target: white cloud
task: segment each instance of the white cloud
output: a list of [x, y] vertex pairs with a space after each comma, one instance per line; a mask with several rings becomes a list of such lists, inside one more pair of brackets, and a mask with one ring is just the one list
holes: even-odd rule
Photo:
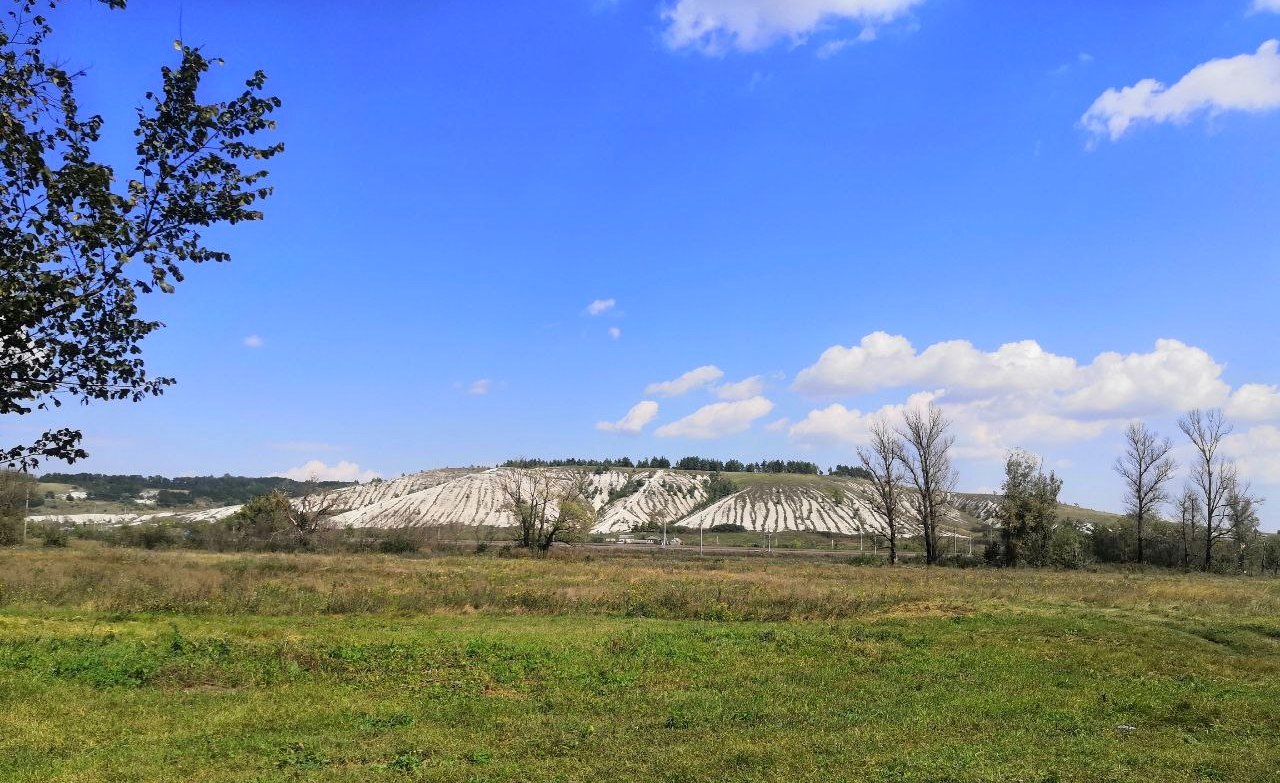
[[1199, 406], [1209, 407], [1221, 405], [1227, 398], [1230, 388], [1220, 377], [1223, 369], [1207, 352], [1176, 340], [1160, 339], [1151, 353], [1122, 355], [1114, 352], [1103, 353], [1077, 372], [1073, 382], [1076, 388], [1067, 395], [1064, 402], [1068, 409], [1087, 412], [1102, 412], [1138, 414], [1162, 410], [1181, 410]]
[[1223, 452], [1236, 459], [1240, 472], [1244, 477], [1271, 484], [1280, 484], [1280, 427], [1272, 425], [1261, 425], [1239, 433], [1235, 433], [1226, 437], [1223, 442]]
[[242, 342], [244, 346], [251, 348], [259, 348], [265, 346], [265, 340], [261, 337], [255, 334], [254, 335], [250, 335], [244, 338]]
[[[1260, 112], [1280, 108], [1280, 41], [1273, 39], [1263, 43], [1255, 53], [1209, 61], [1197, 66], [1169, 87], [1154, 79], [1144, 79], [1129, 87], [1108, 90], [1098, 97], [1081, 119], [1081, 125], [1096, 139], [1104, 137], [1116, 141], [1138, 122], [1170, 122], [1181, 125], [1201, 112], [1213, 115], [1228, 111]], [[1268, 4], [1280, 4], [1277, 0], [1268, 0]]]
[[1254, 384], [1245, 384], [1237, 388], [1232, 394], [1226, 406], [1225, 412], [1229, 417], [1252, 421], [1280, 419], [1280, 388], [1274, 385]]
[[905, 337], [876, 332], [862, 338], [858, 347], [833, 346], [822, 353], [817, 363], [801, 371], [794, 382], [795, 390], [815, 395], [859, 392], [912, 385], [940, 385], [968, 389], [1018, 388], [1023, 389], [1049, 388], [1066, 383], [1075, 369], [1075, 360], [1046, 353], [1036, 342], [1029, 340], [1002, 345], [996, 352], [979, 352], [969, 341], [959, 340], [937, 343], [918, 353]]
[[887, 23], [905, 14], [923, 0], [676, 0], [661, 14], [667, 25], [665, 35], [667, 44], [673, 49], [692, 48], [707, 54], [720, 54], [727, 50], [757, 51], [783, 39], [802, 44], [808, 36], [831, 22], [856, 21], [866, 26]]
[[789, 433], [792, 438], [803, 443], [827, 442], [847, 444], [860, 444], [866, 441], [868, 430], [867, 417], [860, 410], [847, 408], [840, 403], [834, 403], [824, 408], [811, 411], [805, 418], [790, 427]]
[[824, 408], [811, 411], [805, 418], [790, 427], [789, 434], [792, 439], [807, 445], [819, 443], [835, 443], [847, 445], [859, 445], [866, 442], [871, 418], [879, 416], [894, 422], [899, 421], [906, 410], [923, 408], [937, 400], [945, 393], [941, 390], [920, 392], [910, 395], [904, 403], [884, 405], [873, 414], [865, 414], [860, 410], [848, 408], [836, 402]]
[[834, 346], [825, 350], [816, 363], [797, 374], [794, 389], [812, 395], [849, 394], [901, 387], [945, 387], [951, 400], [988, 399], [1001, 394], [1020, 398], [1005, 400], [1005, 406], [1096, 414], [1131, 414], [1219, 405], [1226, 401], [1230, 388], [1220, 377], [1224, 368], [1203, 350], [1171, 339], [1158, 339], [1152, 352], [1124, 354], [1109, 352], [1101, 354], [1082, 367], [1073, 358], [1049, 353], [1033, 340], [1006, 343], [993, 352], [982, 352], [965, 340], [938, 342], [918, 352], [905, 337], [877, 332], [864, 337], [856, 347]]
[[332, 466], [328, 465], [320, 460], [311, 460], [302, 465], [289, 469], [276, 475], [300, 481], [367, 481], [380, 477], [380, 473], [370, 470], [361, 470], [358, 464], [344, 460]]
[[786, 430], [791, 424], [791, 420], [785, 416], [765, 424], [764, 429], [771, 432], [777, 432]]
[[598, 316], [612, 309], [616, 306], [616, 300], [612, 298], [607, 299], [597, 299], [591, 302], [587, 307], [587, 313], [592, 316]]
[[754, 421], [768, 414], [775, 405], [766, 398], [757, 396], [744, 400], [714, 403], [703, 407], [683, 418], [658, 428], [655, 433], [660, 437], [684, 437], [700, 439], [712, 439], [745, 432]]
[[828, 59], [836, 55], [841, 51], [854, 43], [853, 39], [834, 39], [823, 44], [817, 49], [816, 56], [820, 59]]
[[611, 327], [607, 330], [609, 335], [612, 339], [616, 340], [620, 339], [621, 335], [621, 329], [618, 327]]
[[711, 389], [717, 398], [734, 401], [761, 395], [764, 389], [764, 378], [758, 375], [746, 378], [740, 381], [721, 384]]
[[1251, 12], [1256, 13], [1270, 12], [1275, 13], [1280, 13], [1280, 0], [1254, 0], [1251, 8]]
[[653, 383], [646, 387], [645, 393], [669, 397], [679, 396], [713, 383], [723, 377], [724, 373], [717, 367], [713, 365], [704, 365], [689, 371], [672, 380]]
[[625, 414], [623, 418], [615, 422], [600, 421], [596, 425], [596, 429], [601, 431], [634, 434], [639, 433], [651, 421], [655, 418], [659, 410], [659, 404], [654, 401], [642, 401], [634, 406]]
[[483, 378], [474, 381], [466, 387], [467, 394], [478, 396], [488, 394], [492, 388], [492, 383], [489, 379]]

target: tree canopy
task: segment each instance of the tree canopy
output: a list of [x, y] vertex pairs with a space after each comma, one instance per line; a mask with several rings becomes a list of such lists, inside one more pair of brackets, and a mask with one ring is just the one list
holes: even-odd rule
[[[139, 304], [148, 293], [173, 291], [188, 265], [229, 260], [229, 254], [209, 247], [201, 233], [207, 227], [262, 219], [257, 203], [271, 194], [261, 163], [282, 151], [282, 144], [254, 145], [253, 136], [275, 128], [270, 116], [281, 100], [262, 94], [266, 77], [260, 70], [245, 80], [243, 92], [225, 101], [202, 102], [198, 95], [203, 76], [222, 61], [177, 41], [178, 64], [161, 68], [159, 90], [146, 93], [137, 114], [135, 154], [128, 175], [94, 156], [105, 124], [101, 116], [82, 113], [74, 91], [86, 74], [49, 62], [41, 51], [53, 29], [37, 7], [54, 4], [16, 0], [0, 28], [0, 316], [0, 415], [22, 415], [75, 402], [142, 399], [161, 394], [175, 379], [149, 375], [142, 357], [141, 341], [164, 324], [144, 317]], [[44, 459], [76, 460], [86, 456], [79, 431], [62, 427], [45, 432], [30, 443], [0, 447], [0, 463], [31, 470]], [[124, 8], [125, 0], [98, 0], [111, 8]]]

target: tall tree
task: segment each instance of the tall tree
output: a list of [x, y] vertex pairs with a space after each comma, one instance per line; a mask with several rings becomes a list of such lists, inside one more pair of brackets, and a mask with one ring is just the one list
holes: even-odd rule
[[1035, 566], [1048, 565], [1057, 522], [1058, 498], [1063, 482], [1052, 472], [1044, 473], [1042, 459], [1032, 453], [1016, 448], [1006, 460], [1006, 477], [1002, 487], [998, 515], [1001, 522], [1002, 549], [1005, 563], [1013, 567], [1023, 562]]
[[1127, 509], [1135, 524], [1137, 562], [1144, 563], [1144, 525], [1168, 499], [1167, 485], [1178, 467], [1170, 455], [1173, 447], [1171, 440], [1159, 437], [1142, 422], [1134, 422], [1125, 431], [1125, 451], [1116, 461], [1114, 469], [1124, 479]]
[[1260, 519], [1257, 513], [1257, 507], [1263, 501], [1252, 494], [1251, 488], [1247, 483], [1236, 481], [1228, 492], [1226, 502], [1228, 527], [1232, 541], [1236, 545], [1237, 555], [1237, 568], [1242, 572], [1245, 568], [1248, 552], [1257, 543], [1260, 533]]
[[909, 409], [904, 413], [903, 424], [899, 434], [902, 444], [898, 458], [904, 466], [915, 490], [910, 499], [923, 533], [927, 564], [934, 564], [938, 556], [937, 538], [939, 526], [957, 479], [950, 454], [955, 439], [950, 433], [951, 422], [936, 405], [930, 404], [925, 410]]
[[[163, 325], [140, 316], [140, 299], [156, 291], [172, 292], [188, 265], [229, 260], [228, 254], [207, 247], [200, 232], [207, 226], [262, 219], [254, 204], [271, 193], [259, 164], [282, 151], [282, 145], [253, 146], [251, 136], [275, 128], [270, 116], [281, 101], [261, 95], [266, 77], [260, 70], [247, 80], [242, 94], [225, 101], [202, 103], [197, 95], [203, 75], [218, 61], [178, 42], [179, 63], [161, 68], [160, 92], [148, 92], [138, 114], [133, 172], [124, 176], [94, 155], [103, 125], [101, 116], [82, 114], [74, 92], [85, 72], [72, 72], [46, 60], [42, 50], [53, 28], [36, 8], [57, 3], [15, 0], [0, 29], [0, 310], [0, 415], [21, 415], [57, 407], [68, 401], [138, 400], [161, 393], [174, 379], [148, 375], [141, 356], [141, 341]], [[86, 456], [79, 431], [63, 428], [46, 432], [30, 443], [0, 449], [0, 464], [33, 469], [44, 458], [72, 461]], [[111, 8], [124, 8], [125, 0], [99, 0]]]
[[1178, 529], [1182, 567], [1186, 569], [1190, 569], [1191, 555], [1200, 521], [1203, 516], [1199, 493], [1189, 484], [1183, 490], [1176, 501], [1176, 509], [1178, 516]]
[[873, 492], [873, 506], [884, 517], [889, 541], [889, 560], [892, 565], [897, 563], [897, 543], [899, 520], [905, 477], [900, 458], [905, 446], [901, 438], [884, 417], [878, 417], [871, 422], [870, 433], [871, 437], [869, 446], [858, 448], [857, 453], [863, 469], [869, 477]]
[[1197, 408], [1190, 411], [1178, 420], [1179, 427], [1189, 440], [1196, 453], [1189, 480], [1195, 488], [1201, 502], [1204, 527], [1204, 546], [1202, 556], [1202, 569], [1208, 571], [1212, 566], [1213, 547], [1216, 542], [1227, 535], [1227, 497], [1236, 479], [1236, 467], [1219, 453], [1224, 438], [1233, 431], [1218, 409], [1202, 410]]

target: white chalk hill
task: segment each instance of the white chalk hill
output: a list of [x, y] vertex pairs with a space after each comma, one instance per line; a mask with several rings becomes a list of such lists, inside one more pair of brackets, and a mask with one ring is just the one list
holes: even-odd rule
[[[708, 474], [670, 470], [623, 469], [598, 471], [587, 470], [587, 495], [597, 512], [596, 533], [622, 532], [655, 519], [694, 528], [731, 524], [758, 531], [803, 530], [849, 534], [885, 532], [884, 518], [873, 509], [869, 486], [858, 480], [820, 476], [773, 476], [765, 474], [728, 474], [740, 487], [735, 493], [708, 504]], [[513, 526], [516, 519], [506, 508], [501, 482], [510, 475], [507, 468], [473, 472], [432, 471], [389, 481], [341, 490], [334, 496], [343, 511], [334, 518], [335, 524], [362, 527], [409, 527], [447, 525]], [[565, 487], [581, 472], [571, 468], [539, 468], [538, 474]], [[904, 522], [904, 529], [911, 533], [911, 525]], [[967, 527], [959, 515], [955, 521]]]
[[[859, 480], [827, 476], [724, 473], [738, 488], [734, 493], [711, 502], [708, 495], [710, 476], [704, 473], [656, 469], [540, 468], [520, 473], [565, 488], [576, 479], [586, 478], [586, 492], [598, 515], [594, 532], [617, 533], [657, 519], [695, 529], [737, 524], [750, 531], [809, 531], [848, 534], [887, 532], [883, 516], [875, 510], [869, 484]], [[333, 511], [332, 523], [337, 526], [388, 528], [450, 526], [515, 526], [515, 516], [507, 510], [503, 482], [513, 477], [512, 469], [448, 468], [419, 472], [391, 480], [364, 483], [328, 493], [321, 502]], [[50, 516], [50, 520], [119, 524], [142, 522], [168, 515], [153, 513], [142, 515], [78, 515], [94, 519]], [[960, 510], [950, 511], [948, 523], [964, 532], [988, 509], [958, 505]], [[239, 510], [239, 505], [174, 515], [194, 522], [221, 519]], [[918, 532], [904, 503], [901, 532], [908, 535]]]

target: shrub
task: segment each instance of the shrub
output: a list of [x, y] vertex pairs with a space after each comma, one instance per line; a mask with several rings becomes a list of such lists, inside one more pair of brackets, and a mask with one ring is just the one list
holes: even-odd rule
[[41, 532], [41, 536], [44, 547], [66, 547], [68, 544], [68, 537], [67, 533], [62, 527], [55, 525], [46, 525]]
[[418, 544], [403, 534], [393, 534], [392, 536], [382, 539], [378, 544], [378, 551], [384, 554], [395, 554], [400, 555], [414, 553], [418, 552]]

